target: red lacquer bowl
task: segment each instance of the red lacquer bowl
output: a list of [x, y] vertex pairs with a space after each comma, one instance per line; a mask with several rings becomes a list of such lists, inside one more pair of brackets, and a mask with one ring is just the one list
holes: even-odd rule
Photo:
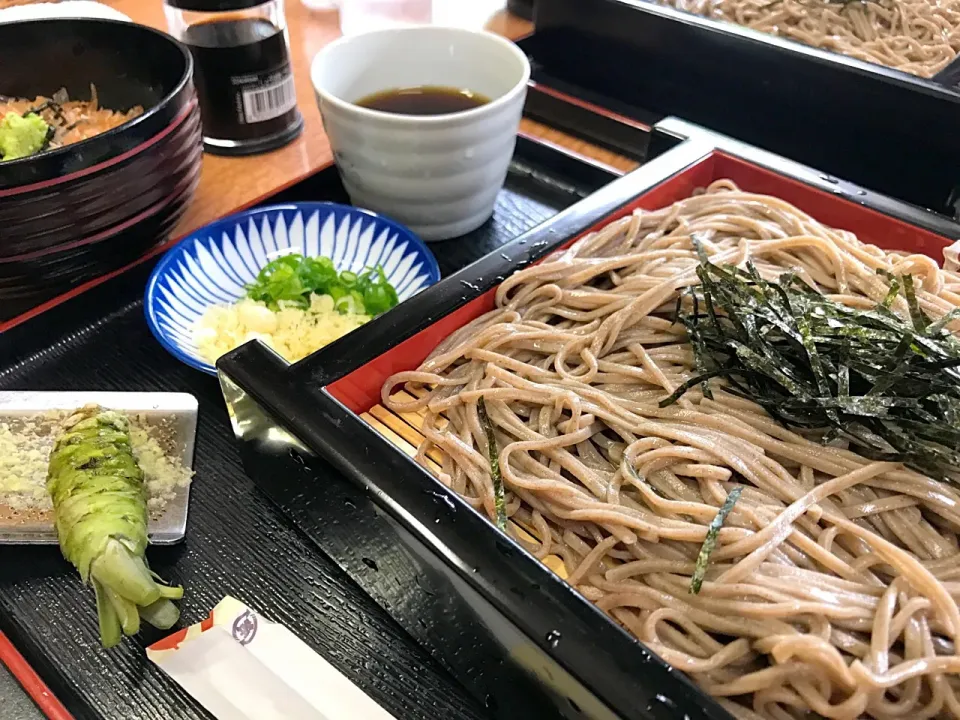
[[193, 81], [193, 64], [189, 51], [166, 34], [137, 24], [100, 20], [37, 20], [0, 25], [0, 67], [16, 67], [19, 71], [0, 77], [0, 94], [15, 97], [50, 96], [64, 86], [73, 98], [89, 98], [91, 82], [95, 86], [101, 106], [124, 111], [139, 104], [145, 112], [128, 123], [82, 142], [20, 160], [0, 163], [0, 320], [11, 317], [82, 282], [129, 263], [165, 239], [191, 199], [199, 177], [202, 154], [200, 116]]

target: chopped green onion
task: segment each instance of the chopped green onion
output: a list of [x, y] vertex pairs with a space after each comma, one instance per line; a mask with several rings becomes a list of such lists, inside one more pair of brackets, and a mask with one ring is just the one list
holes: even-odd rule
[[394, 307], [399, 301], [396, 291], [389, 282], [382, 267], [369, 268], [358, 274], [348, 270], [338, 273], [331, 259], [327, 257], [307, 257], [297, 254], [288, 254], [272, 260], [259, 273], [255, 282], [247, 286], [247, 298], [264, 303], [273, 310], [289, 306], [305, 309], [310, 306], [310, 295], [329, 295], [334, 301], [335, 307], [339, 312], [363, 314], [376, 316]]

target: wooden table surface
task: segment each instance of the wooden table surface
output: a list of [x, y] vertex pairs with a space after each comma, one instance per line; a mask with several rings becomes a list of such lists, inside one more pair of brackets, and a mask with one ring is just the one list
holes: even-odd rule
[[[286, 0], [286, 12], [299, 107], [304, 117], [305, 127], [302, 136], [284, 148], [257, 156], [239, 158], [205, 155], [200, 185], [195, 199], [175, 232], [178, 237], [220, 217], [249, 206], [311, 175], [332, 162], [332, 155], [313, 94], [309, 70], [312, 59], [321, 48], [341, 35], [339, 14], [336, 10], [320, 11], [307, 9], [300, 0]], [[533, 24], [506, 12], [504, 0], [412, 0], [393, 0], [396, 10], [411, 20], [488, 30], [516, 40], [532, 32]], [[524, 119], [521, 130], [526, 133], [556, 143], [608, 165], [624, 170], [632, 169], [634, 164], [621, 157], [573, 138], [536, 122]], [[160, 0], [104, 0], [107, 4], [126, 14], [138, 22], [165, 30], [166, 22]]]

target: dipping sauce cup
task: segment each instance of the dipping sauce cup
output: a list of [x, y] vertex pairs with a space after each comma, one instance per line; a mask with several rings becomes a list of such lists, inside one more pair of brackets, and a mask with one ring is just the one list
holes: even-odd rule
[[[326, 130], [341, 177], [353, 204], [389, 216], [413, 229], [423, 240], [436, 241], [456, 237], [476, 229], [491, 216], [512, 156], [530, 74], [529, 61], [515, 44], [494, 34], [461, 29], [425, 26], [394, 28], [341, 38], [324, 48], [315, 58], [310, 72]], [[490, 101], [477, 107], [444, 115], [406, 115], [369, 109], [355, 103], [382, 91], [418, 87], [449, 87], [477, 93]]]

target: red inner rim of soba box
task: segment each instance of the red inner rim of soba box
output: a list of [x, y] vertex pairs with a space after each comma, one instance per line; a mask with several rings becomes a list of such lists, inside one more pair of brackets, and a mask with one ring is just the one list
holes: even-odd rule
[[[887, 250], [896, 250], [938, 258], [950, 241], [936, 234], [735, 157], [715, 150], [696, 164], [658, 184], [558, 248], [566, 248], [579, 238], [631, 213], [635, 209], [655, 210], [690, 196], [696, 188], [702, 188], [719, 179], [732, 179], [742, 190], [773, 195], [799, 208], [826, 225], [852, 231], [862, 240]], [[327, 386], [329, 393], [353, 412], [359, 414], [380, 403], [381, 386], [394, 373], [418, 367], [439, 343], [455, 331], [493, 308], [495, 287], [462, 306], [380, 356]]]

